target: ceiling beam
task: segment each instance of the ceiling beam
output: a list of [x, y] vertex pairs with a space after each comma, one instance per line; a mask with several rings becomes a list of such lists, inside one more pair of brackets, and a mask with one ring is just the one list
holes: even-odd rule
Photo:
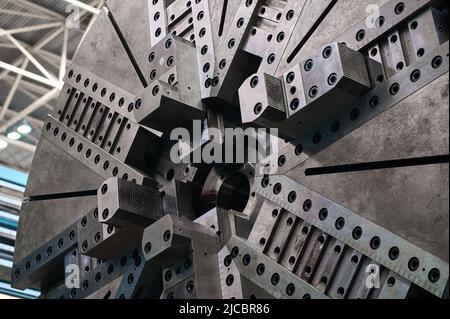
[[[41, 96], [49, 92], [49, 89], [45, 88], [33, 83], [29, 82], [24, 79], [23, 78], [19, 85], [18, 90], [30, 98], [34, 100], [38, 99], [40, 95]], [[49, 103], [47, 103], [42, 107], [45, 107], [50, 110], [54, 110], [54, 106]], [[5, 80], [11, 85], [12, 85], [14, 81], [14, 77], [9, 77]]]
[[6, 36], [21, 52], [42, 74], [48, 79], [52, 81], [57, 82], [58, 81], [55, 76], [50, 73], [40, 62], [36, 60], [37, 59], [11, 35], [7, 34]]
[[[67, 50], [69, 38], [68, 32], [65, 28], [64, 21], [66, 17], [28, 0], [5, 0], [31, 11], [29, 12], [16, 11], [18, 16], [29, 16], [38, 19], [41, 13], [44, 20], [61, 20], [56, 22], [7, 30], [0, 29], [0, 36], [27, 32], [31, 32], [48, 28], [55, 28], [43, 36], [35, 45], [28, 45], [15, 39], [16, 41], [10, 39], [25, 56], [19, 56], [11, 63], [7, 63], [0, 61], [0, 67], [5, 68], [5, 71], [0, 72], [0, 80], [4, 79], [13, 85], [13, 92], [17, 91], [21, 91], [25, 94], [36, 100], [21, 111], [17, 112], [8, 109], [0, 111], [8, 117], [8, 121], [0, 127], [0, 138], [6, 140], [9, 144], [31, 152], [32, 153], [36, 150], [36, 146], [22, 141], [15, 141], [8, 139], [3, 135], [8, 129], [24, 119], [28, 120], [36, 125], [40, 128], [44, 125], [43, 121], [34, 118], [29, 116], [38, 109], [44, 106], [52, 108], [48, 103], [58, 95], [60, 91], [60, 85], [56, 85], [47, 79], [31, 72], [18, 68], [28, 58], [45, 75], [51, 79], [51, 73], [47, 74], [43, 69], [45, 69], [30, 53], [36, 54], [36, 57], [40, 57], [42, 62], [46, 61], [51, 65], [59, 67], [59, 78], [62, 78], [65, 71], [66, 66], [69, 61], [67, 54]], [[104, 4], [105, 0], [96, 0], [92, 1], [88, 4], [75, 0], [63, 0], [69, 4], [74, 5], [81, 9], [80, 15], [80, 19], [87, 14], [91, 13], [95, 15], [99, 14], [101, 8]], [[55, 54], [42, 49], [64, 31], [61, 49], [61, 55]], [[46, 87], [33, 82], [35, 81], [54, 88], [39, 97], [33, 94], [28, 90], [39, 89], [41, 92], [46, 90]], [[18, 74], [16, 78], [8, 75], [11, 72]], [[33, 81], [28, 81], [22, 78], [27, 78], [33, 79]], [[12, 14], [16, 13], [11, 10], [6, 14]], [[88, 26], [92, 24], [92, 19]], [[54, 64], [49, 62], [54, 60]], [[11, 91], [8, 95], [12, 96]], [[79, 30], [83, 32], [87, 30]], [[17, 78], [21, 78], [19, 82]]]
[[[18, 74], [14, 82], [2, 107], [2, 109], [0, 113], [0, 123], [2, 122], [6, 114], [7, 110], [8, 110], [16, 92], [22, 79], [22, 75]], [[29, 61], [30, 60], [26, 59], [25, 60], [21, 67], [22, 69], [26, 69], [29, 62]]]
[[7, 30], [1, 29], [0, 30], [0, 36], [3, 36], [7, 34], [14, 34], [30, 32], [39, 31], [39, 30], [48, 29], [56, 27], [63, 25], [63, 23], [61, 22], [53, 22], [51, 23], [41, 24], [30, 26], [12, 29]]
[[[39, 95], [43, 95], [52, 89], [47, 86], [45, 86], [40, 84], [26, 79], [22, 79], [20, 83], [19, 88], [24, 88], [31, 92], [32, 92]], [[15, 78], [13, 75], [9, 75], [3, 80], [10, 84], [14, 82]]]
[[51, 57], [44, 54], [38, 54], [40, 58], [41, 59], [46, 62], [49, 66], [54, 68], [55, 70], [59, 70], [60, 65], [60, 61], [59, 59], [57, 60]]
[[0, 61], [0, 68], [4, 69], [17, 74], [21, 74], [23, 76], [31, 79], [43, 84], [47, 85], [51, 87], [60, 89], [61, 87], [60, 83], [41, 76], [36, 74], [32, 72], [27, 71], [13, 65]]
[[6, 0], [8, 1], [34, 12], [40, 12], [45, 15], [49, 17], [52, 17], [63, 20], [65, 17], [59, 13], [56, 12], [42, 6], [30, 1], [26, 0]]
[[58, 19], [55, 17], [49, 17], [42, 15], [40, 15], [23, 11], [11, 10], [4, 9], [0, 8], [0, 13], [12, 15], [17, 16], [25, 17], [43, 20], [53, 20]]
[[[59, 69], [59, 65], [61, 57], [59, 55], [44, 49], [33, 49], [33, 45], [30, 45], [30, 44], [20, 40], [16, 39], [17, 43], [18, 42], [30, 52], [32, 52], [47, 60], [54, 60], [51, 62], [57, 64]], [[2, 37], [0, 37], [0, 47], [6, 47], [14, 49], [18, 49], [14, 45], [9, 42], [3, 42], [1, 41], [6, 41], [6, 38]], [[69, 58], [67, 62], [70, 62]]]
[[[34, 52], [41, 49], [60, 34], [63, 32], [63, 27], [60, 27], [55, 30], [53, 30], [50, 32], [46, 34], [39, 40], [37, 42], [30, 50], [30, 52]], [[15, 66], [19, 66], [23, 61], [26, 58], [22, 56], [18, 56], [11, 64]], [[11, 71], [7, 70], [6, 70], [0, 73], [0, 80], [4, 78]]]
[[59, 89], [55, 88], [46, 94], [35, 101], [27, 107], [21, 111], [15, 116], [9, 120], [3, 125], [0, 128], [0, 132], [3, 133], [9, 128], [35, 111], [54, 98], [59, 94]]
[[[57, 36], [63, 32], [65, 26], [61, 25], [56, 29], [46, 34], [29, 49], [30, 52], [35, 52], [42, 49], [44, 47], [50, 42], [56, 38]], [[15, 59], [11, 64], [17, 67], [18, 66], [23, 62], [24, 58], [24, 57], [20, 56]], [[0, 80], [4, 78], [10, 71], [6, 70], [0, 73]], [[87, 11], [84, 11], [80, 13], [80, 19], [85, 15], [87, 14]], [[100, 0], [99, 5], [103, 5], [103, 0]], [[50, 53], [46, 51], [47, 53], [51, 54]]]

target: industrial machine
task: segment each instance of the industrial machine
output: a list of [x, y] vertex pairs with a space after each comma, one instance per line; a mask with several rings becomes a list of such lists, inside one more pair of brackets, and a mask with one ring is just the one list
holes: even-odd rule
[[448, 298], [449, 207], [448, 164], [449, 135], [448, 80], [449, 54], [448, 11], [445, 1], [415, 0], [394, 1], [310, 0], [109, 0], [83, 41], [69, 67], [56, 109], [46, 120], [29, 179], [19, 225], [12, 277], [14, 288], [40, 288], [42, 298], [187, 298], [236, 298], [359, 299]]

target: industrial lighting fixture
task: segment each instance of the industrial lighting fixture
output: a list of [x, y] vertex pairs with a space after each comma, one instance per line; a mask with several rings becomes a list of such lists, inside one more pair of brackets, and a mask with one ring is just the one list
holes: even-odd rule
[[0, 150], [4, 149], [8, 147], [8, 144], [5, 140], [1, 139], [0, 140]]
[[27, 135], [27, 134], [31, 133], [32, 129], [30, 125], [26, 124], [23, 124], [18, 127], [17, 128], [17, 132], [23, 135]]
[[11, 132], [9, 133], [8, 133], [7, 137], [9, 138], [7, 139], [15, 140], [19, 140], [21, 138], [21, 134], [17, 132]]

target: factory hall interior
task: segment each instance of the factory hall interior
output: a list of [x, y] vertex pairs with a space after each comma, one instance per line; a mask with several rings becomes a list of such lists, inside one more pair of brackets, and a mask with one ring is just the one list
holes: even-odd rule
[[220, 310], [207, 307], [209, 300], [234, 300], [229, 315], [272, 314], [271, 302], [311, 303], [310, 299], [430, 299], [436, 302], [448, 300], [449, 266], [449, 12], [447, 0], [0, 0], [0, 299], [33, 299], [36, 304], [45, 299], [113, 299], [182, 300], [183, 306], [171, 310], [212, 317]]

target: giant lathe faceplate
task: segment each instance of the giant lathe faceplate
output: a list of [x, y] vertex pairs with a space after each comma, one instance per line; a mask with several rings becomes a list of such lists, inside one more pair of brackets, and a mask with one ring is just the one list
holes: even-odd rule
[[[20, 220], [12, 277], [14, 288], [39, 287], [43, 298], [297, 298], [370, 299], [427, 297], [448, 298], [448, 240], [449, 234], [448, 141], [448, 12], [444, 1], [414, 1], [174, 0], [109, 0], [71, 61], [56, 108], [46, 121], [30, 174]], [[186, 128], [190, 133], [194, 122], [202, 122], [203, 140], [193, 142], [192, 152], [224, 141], [210, 138], [209, 130], [223, 132], [228, 128], [278, 128], [280, 149], [266, 161], [228, 164], [171, 160], [171, 150], [178, 143], [169, 137], [175, 128]]]

